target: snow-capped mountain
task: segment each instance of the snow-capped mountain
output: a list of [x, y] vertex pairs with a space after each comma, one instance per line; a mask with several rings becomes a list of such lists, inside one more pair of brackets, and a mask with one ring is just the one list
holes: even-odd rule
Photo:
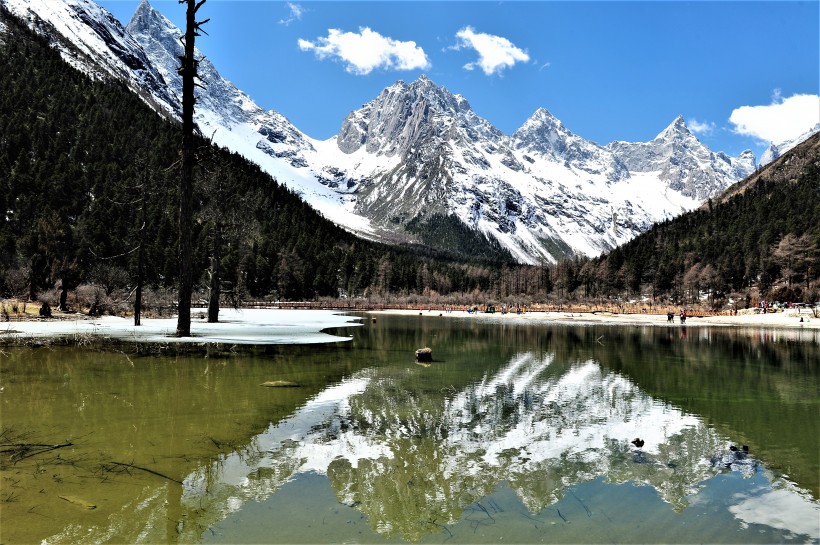
[[733, 158], [721, 152], [713, 152], [696, 138], [688, 129], [681, 115], [652, 141], [643, 143], [614, 142], [606, 146], [622, 160], [631, 173], [649, 173], [661, 180], [672, 190], [684, 196], [702, 201], [714, 196], [727, 187], [726, 181], [731, 179], [740, 180], [755, 171], [755, 157], [750, 150], [744, 151], [738, 158]]
[[[202, 135], [258, 164], [328, 218], [359, 235], [389, 241], [413, 241], [434, 220], [447, 217], [500, 244], [522, 263], [550, 262], [571, 254], [596, 255], [634, 237], [656, 222], [690, 210], [754, 170], [754, 156], [748, 151], [735, 158], [711, 151], [694, 137], [679, 117], [652, 142], [599, 145], [574, 134], [545, 109], [539, 109], [512, 135], [506, 135], [475, 113], [465, 98], [437, 85], [424, 76], [409, 84], [399, 81], [344, 119], [337, 136], [322, 142], [306, 136], [277, 111], [263, 109], [221, 75], [207, 58], [200, 63], [200, 77], [205, 90], [199, 90], [195, 119]], [[143, 0], [126, 28], [90, 0], [0, 0], [10, 11], [53, 40], [68, 61], [96, 77], [113, 77], [123, 80], [158, 111], [177, 119], [180, 111], [181, 79], [177, 73], [181, 31]]]
[[618, 143], [605, 148], [575, 135], [545, 109], [540, 109], [511, 136], [507, 136], [476, 114], [462, 96], [452, 94], [423, 76], [409, 85], [401, 81], [384, 90], [377, 98], [347, 116], [338, 134], [337, 145], [345, 153], [368, 155], [378, 163], [367, 172], [339, 167], [342, 173], [367, 182], [355, 184], [357, 199], [355, 210], [383, 228], [402, 225], [438, 214], [452, 214], [466, 225], [501, 242], [520, 262], [547, 260], [574, 253], [595, 255], [626, 241], [658, 221], [680, 214], [754, 171], [754, 158], [750, 151], [737, 158], [712, 152], [691, 134], [680, 117], [650, 143]]
[[164, 113], [178, 116], [181, 112], [179, 102], [170, 92], [166, 82], [141, 47], [111, 14], [90, 0], [0, 0], [0, 5], [26, 23], [31, 29], [48, 38], [52, 46], [59, 50], [65, 61], [96, 79], [116, 79], [124, 82], [154, 109]]
[[784, 154], [820, 131], [820, 122], [812, 128], [794, 139], [776, 144], [772, 142], [760, 158], [760, 166], [764, 166], [772, 162], [780, 157]]
[[593, 175], [604, 174], [609, 181], [618, 182], [628, 177], [629, 173], [624, 164], [609, 151], [572, 133], [560, 121], [544, 108], [540, 108], [512, 135], [515, 149], [563, 164], [568, 167]]
[[[198, 49], [196, 55], [200, 60], [198, 71], [202, 86], [196, 93], [195, 121], [201, 133], [217, 144], [240, 154], [261, 167], [302, 197], [316, 209], [328, 217], [357, 232], [367, 233], [371, 230], [367, 219], [350, 214], [351, 200], [326, 187], [309, 168], [309, 158], [314, 159], [317, 155], [315, 144], [320, 144], [302, 133], [282, 114], [274, 110], [265, 111], [232, 83], [221, 76], [211, 62]], [[162, 75], [177, 104], [181, 103], [182, 79], [177, 70], [184, 47], [178, 38], [184, 33], [150, 5], [147, 0], [142, 0], [126, 29]]]

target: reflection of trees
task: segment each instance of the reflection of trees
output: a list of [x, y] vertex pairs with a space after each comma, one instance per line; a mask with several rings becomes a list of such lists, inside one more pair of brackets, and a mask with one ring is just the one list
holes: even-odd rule
[[[709, 465], [709, 456], [725, 447], [725, 436], [750, 444], [756, 455], [766, 449], [755, 445], [756, 422], [781, 417], [779, 425], [766, 421], [760, 430], [781, 432], [787, 443], [794, 430], [806, 430], [816, 393], [818, 345], [762, 334], [750, 342], [747, 333], [689, 328], [688, 338], [681, 340], [679, 327], [646, 331], [608, 327], [558, 328], [471, 323], [468, 327], [449, 327], [446, 319], [415, 319], [420, 327], [394, 330], [388, 318], [356, 330], [356, 336], [378, 336], [363, 351], [350, 348], [266, 349], [263, 365], [275, 358], [277, 377], [298, 381], [306, 387], [279, 391], [273, 397], [237, 397], [225, 382], [256, 390], [261, 376], [252, 360], [210, 360], [204, 363], [136, 361], [146, 382], [123, 380], [123, 374], [103, 373], [92, 386], [81, 386], [77, 369], [89, 366], [66, 350], [42, 361], [53, 383], [34, 385], [25, 380], [14, 386], [26, 401], [26, 412], [50, 420], [56, 416], [54, 404], [45, 402], [55, 388], [75, 393], [60, 409], [101, 430], [137, 407], [149, 406], [168, 419], [141, 423], [140, 429], [116, 436], [129, 444], [160, 444], [160, 432], [173, 422], [180, 442], [194, 436], [203, 455], [192, 455], [190, 445], [174, 445], [189, 457], [182, 498], [164, 482], [122, 501], [123, 508], [87, 536], [101, 535], [120, 527], [119, 536], [147, 535], [149, 541], [198, 540], [202, 532], [250, 501], [263, 501], [296, 475], [307, 471], [326, 473], [339, 500], [365, 513], [374, 532], [416, 540], [465, 518], [475, 505], [505, 481], [533, 514], [558, 502], [568, 486], [602, 478], [614, 483], [632, 482], [650, 486], [676, 509], [681, 510], [702, 481], [720, 470]], [[412, 351], [433, 338], [437, 362], [429, 369], [412, 365]], [[255, 429], [231, 429], [234, 421], [218, 416], [237, 406], [254, 414]], [[760, 391], [795, 413], [795, 420], [759, 410]], [[170, 474], [171, 455], [178, 450], [158, 450], [150, 467]], [[111, 392], [122, 407], [89, 403], [88, 392]], [[627, 441], [638, 435], [647, 440], [644, 457], [637, 457]], [[62, 541], [78, 541], [90, 525], [67, 528]], [[201, 417], [180, 419], [177, 406], [195, 406]], [[216, 443], [233, 445], [227, 455], [214, 455]], [[124, 445], [113, 458], [131, 461]], [[350, 377], [326, 388], [327, 381], [344, 374]], [[784, 463], [813, 452], [788, 453]], [[269, 426], [260, 433], [269, 417], [281, 415]], [[702, 416], [697, 419], [674, 407]], [[231, 439], [253, 435], [252, 441]]]
[[424, 534], [439, 531], [443, 525], [457, 523], [465, 506], [490, 493], [495, 483], [477, 480], [475, 476], [465, 475], [457, 479], [443, 477], [443, 464], [454, 452], [442, 452], [441, 443], [430, 437], [420, 439], [403, 437], [391, 441], [394, 456], [359, 460], [355, 468], [349, 460], [342, 459], [332, 462], [328, 469], [328, 476], [341, 502], [354, 506], [367, 515], [372, 529], [385, 535], [400, 535], [411, 541], [418, 541]]
[[[288, 419], [257, 438], [261, 458], [226, 459], [209, 474], [198, 472], [187, 479], [186, 505], [205, 505], [210, 525], [248, 500], [264, 498], [301, 470], [325, 472], [340, 501], [365, 513], [374, 531], [415, 541], [461, 519], [466, 508], [493, 492], [505, 480], [533, 514], [558, 501], [565, 487], [603, 477], [614, 483], [633, 482], [651, 486], [676, 509], [684, 508], [700, 482], [719, 471], [710, 465], [709, 458], [725, 441], [697, 419], [650, 398], [623, 376], [605, 372], [591, 360], [557, 370], [552, 354], [544, 358], [524, 352], [512, 358], [504, 368], [458, 391], [410, 386], [420, 373], [415, 368], [401, 372], [372, 370], [350, 381], [355, 387], [339, 384], [335, 393], [319, 395]], [[637, 434], [647, 439], [646, 450], [637, 454], [627, 442]]]
[[667, 401], [689, 412], [701, 415], [706, 423], [748, 445], [776, 471], [784, 473], [818, 497], [820, 493], [820, 424], [817, 418], [817, 387], [820, 371], [816, 363], [820, 358], [820, 334], [815, 330], [748, 330], [689, 328], [687, 338], [681, 339], [678, 327], [629, 332], [616, 329], [606, 338], [607, 347], [597, 347], [591, 356], [605, 368], [626, 375], [647, 394]]

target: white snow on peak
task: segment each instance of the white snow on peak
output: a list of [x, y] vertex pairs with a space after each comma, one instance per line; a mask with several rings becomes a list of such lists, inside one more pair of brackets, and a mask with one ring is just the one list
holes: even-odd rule
[[[331, 221], [370, 239], [413, 240], [418, 236], [405, 229], [409, 222], [438, 215], [452, 217], [504, 246], [521, 263], [551, 262], [573, 254], [597, 255], [631, 239], [656, 223], [693, 208], [755, 170], [754, 156], [749, 151], [736, 158], [711, 151], [690, 132], [680, 116], [651, 142], [614, 142], [604, 147], [574, 134], [549, 111], [541, 107], [512, 135], [506, 135], [474, 112], [465, 97], [452, 93], [423, 75], [410, 84], [398, 81], [346, 117], [336, 137], [320, 142], [302, 133], [281, 113], [260, 108], [251, 98], [221, 76], [209, 59], [202, 60], [199, 74], [205, 90], [199, 90], [195, 121], [204, 136], [254, 162]], [[177, 72], [181, 31], [143, 0], [125, 30], [109, 13], [89, 0], [1, 0], [13, 13], [39, 28], [38, 20], [47, 22], [53, 30], [40, 28], [47, 35], [59, 35], [58, 46], [66, 59], [92, 74], [104, 74], [123, 79], [153, 106], [176, 118], [180, 111], [181, 79]]]
[[173, 111], [165, 80], [155, 68], [137, 43], [125, 30], [118, 20], [107, 11], [90, 0], [0, 0], [11, 13], [26, 22], [30, 28], [48, 37], [67, 62], [96, 79], [114, 78], [123, 81], [133, 90], [149, 97], [146, 101], [154, 109], [158, 104], [169, 112]]
[[807, 140], [812, 136], [820, 131], [820, 123], [819, 123], [804, 133], [793, 139], [778, 143], [771, 143], [760, 159], [760, 165], [764, 166], [770, 163], [798, 145]]
[[[537, 355], [527, 352], [515, 355], [500, 370], [488, 373], [482, 380], [442, 396], [438, 403], [421, 397], [408, 404], [395, 403], [395, 369], [389, 379], [377, 369], [363, 370], [323, 390], [250, 441], [251, 456], [243, 448], [218, 460], [212, 466], [199, 468], [184, 479], [183, 504], [196, 506], [220, 517], [238, 510], [248, 501], [261, 501], [296, 476], [309, 472], [328, 475], [341, 502], [358, 506], [382, 532], [399, 522], [389, 510], [371, 509], [372, 504], [381, 505], [394, 488], [377, 486], [398, 471], [404, 480], [415, 479], [419, 484], [432, 480], [443, 495], [426, 495], [429, 511], [447, 513], [451, 498], [459, 498], [460, 509], [493, 492], [499, 482], [506, 482], [533, 514], [559, 501], [563, 488], [602, 478], [612, 483], [630, 483], [652, 487], [661, 499], [678, 508], [698, 502], [703, 485], [726, 470], [717, 457], [731, 441], [701, 419], [651, 397], [624, 376], [606, 370], [593, 361], [581, 361], [555, 369], [555, 354]], [[788, 511], [816, 520], [817, 507], [780, 478], [762, 496], [737, 497], [729, 509], [738, 519], [811, 534], [812, 524], [792, 524]], [[737, 460], [733, 455], [731, 471], [755, 473], [758, 462], [751, 457]], [[635, 450], [627, 442], [638, 435], [646, 446]], [[762, 514], [764, 504], [773, 515]]]
[[694, 139], [694, 135], [690, 132], [682, 115], [678, 115], [673, 122], [656, 136], [655, 140], [667, 140], [672, 138], [676, 138], [692, 136]]

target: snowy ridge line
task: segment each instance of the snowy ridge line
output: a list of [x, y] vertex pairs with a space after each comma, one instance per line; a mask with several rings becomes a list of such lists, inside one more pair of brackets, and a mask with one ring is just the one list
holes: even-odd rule
[[[451, 217], [500, 244], [520, 263], [549, 263], [573, 255], [596, 256], [630, 240], [655, 224], [695, 208], [755, 170], [755, 158], [749, 150], [735, 157], [712, 151], [692, 134], [680, 116], [650, 142], [615, 142], [602, 146], [574, 134], [547, 110], [540, 107], [513, 135], [506, 135], [474, 112], [466, 99], [422, 76], [410, 84], [398, 81], [344, 119], [336, 137], [321, 141], [306, 136], [278, 111], [264, 110], [222, 75], [207, 58], [199, 65], [204, 90], [199, 90], [195, 120], [203, 134], [213, 135], [213, 141], [255, 163], [335, 224], [372, 241], [420, 243], [419, 236], [407, 227], [413, 222], [422, 226], [437, 216]], [[174, 117], [179, 110], [181, 79], [177, 71], [180, 29], [143, 0], [125, 29], [105, 10], [89, 0], [0, 0], [12, 13], [51, 36], [66, 60], [92, 74], [103, 72], [123, 80], [151, 106]]]

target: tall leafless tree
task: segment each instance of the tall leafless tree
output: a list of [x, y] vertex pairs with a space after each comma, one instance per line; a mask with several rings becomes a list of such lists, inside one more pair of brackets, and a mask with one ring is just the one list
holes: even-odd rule
[[196, 13], [207, 0], [178, 0], [187, 5], [186, 14], [186, 34], [181, 38], [184, 48], [184, 54], [180, 58], [181, 64], [179, 71], [182, 77], [182, 110], [183, 132], [182, 155], [182, 174], [180, 180], [179, 239], [180, 271], [178, 306], [178, 321], [176, 333], [177, 337], [187, 337], [191, 335], [191, 300], [193, 280], [192, 240], [193, 220], [193, 181], [196, 158], [194, 126], [193, 118], [195, 101], [194, 91], [196, 84], [198, 61], [195, 57], [195, 38], [200, 35], [201, 28], [208, 20], [196, 21]]
[[[137, 272], [134, 306], [134, 326], [141, 326], [142, 295], [144, 279], [144, 263], [145, 261], [144, 236], [146, 228], [146, 211], [147, 205], [146, 194], [147, 196], [146, 188], [148, 181], [148, 176], [143, 173], [143, 179], [140, 188], [140, 215], [139, 222], [140, 226], [137, 233], [138, 241]], [[142, 170], [145, 173], [147, 169]]]

